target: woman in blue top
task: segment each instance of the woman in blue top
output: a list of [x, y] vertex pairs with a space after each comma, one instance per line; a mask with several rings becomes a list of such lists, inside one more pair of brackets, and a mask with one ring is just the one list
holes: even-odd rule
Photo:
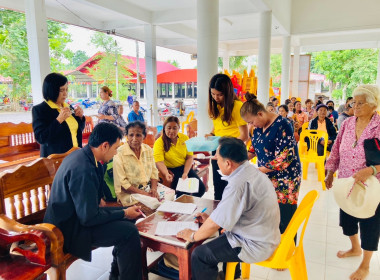
[[297, 208], [297, 204], [299, 189], [301, 182], [301, 166], [298, 154], [297, 146], [291, 125], [287, 119], [266, 110], [263, 104], [258, 101], [254, 95], [246, 94], [247, 102], [244, 103], [241, 109], [241, 114], [244, 120], [250, 125], [255, 127], [251, 141], [252, 144], [249, 150], [249, 158], [257, 157], [259, 170], [266, 174], [272, 182], [276, 191], [281, 214], [280, 231], [283, 233]]
[[112, 98], [112, 92], [107, 86], [103, 86], [100, 90], [100, 97], [103, 101], [103, 102], [98, 111], [98, 113], [99, 123], [104, 122], [108, 122], [112, 123], [116, 125], [120, 128], [125, 129], [126, 123], [122, 116], [118, 113], [118, 110], [116, 105], [115, 102], [110, 99], [111, 96]]

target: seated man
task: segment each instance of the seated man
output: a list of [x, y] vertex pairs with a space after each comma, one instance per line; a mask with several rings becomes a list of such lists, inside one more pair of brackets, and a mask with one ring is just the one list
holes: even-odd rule
[[142, 279], [141, 251], [139, 234], [133, 220], [140, 216], [140, 208], [135, 206], [124, 209], [120, 207], [99, 207], [100, 200], [102, 195], [103, 171], [99, 161], [107, 162], [113, 158], [119, 145], [122, 134], [119, 128], [109, 123], [101, 123], [96, 126], [90, 136], [88, 145], [81, 149], [73, 152], [65, 158], [55, 176], [51, 190], [48, 206], [44, 218], [44, 222], [56, 225], [62, 231], [64, 238], [64, 251], [87, 261], [91, 261], [91, 247], [105, 247], [114, 246], [113, 252], [114, 260], [112, 264], [110, 279]]
[[213, 280], [218, 276], [218, 262], [238, 262], [255, 263], [265, 260], [270, 257], [277, 247], [281, 238], [279, 227], [280, 215], [276, 194], [273, 185], [266, 175], [261, 172], [248, 162], [246, 147], [242, 141], [235, 138], [228, 137], [220, 139], [216, 155], [218, 165], [222, 174], [222, 178], [228, 182], [221, 199], [217, 207], [209, 217], [206, 213], [196, 213], [197, 221], [204, 224], [196, 232], [186, 229], [178, 233], [177, 237], [193, 242], [206, 239], [215, 233], [221, 227], [226, 231], [217, 238], [196, 248], [193, 252], [191, 257], [192, 279], [198, 280], [202, 279]]

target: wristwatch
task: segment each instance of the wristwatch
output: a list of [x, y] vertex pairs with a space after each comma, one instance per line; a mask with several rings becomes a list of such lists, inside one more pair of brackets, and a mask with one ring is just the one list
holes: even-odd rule
[[193, 232], [190, 237], [190, 241], [193, 243], [196, 242], [194, 239], [195, 232]]

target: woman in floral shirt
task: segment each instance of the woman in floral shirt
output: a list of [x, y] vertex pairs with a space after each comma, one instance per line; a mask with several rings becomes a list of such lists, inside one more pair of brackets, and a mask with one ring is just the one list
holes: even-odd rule
[[274, 186], [277, 193], [281, 216], [280, 229], [281, 233], [283, 233], [297, 208], [297, 204], [299, 189], [301, 182], [301, 167], [297, 147], [292, 128], [288, 120], [274, 113], [266, 111], [265, 107], [251, 95], [246, 95], [247, 102], [244, 103], [241, 109], [241, 114], [244, 120], [255, 127], [254, 133], [251, 139], [252, 144], [249, 150], [249, 158], [257, 156], [258, 162], [259, 170], [267, 174]]
[[112, 92], [107, 86], [103, 86], [100, 90], [99, 95], [100, 93], [100, 97], [103, 101], [103, 102], [98, 111], [99, 124], [101, 122], [108, 122], [112, 123], [116, 125], [123, 130], [125, 129], [126, 123], [122, 116], [118, 113], [118, 110], [116, 105], [115, 102], [110, 99], [111, 96], [112, 98]]

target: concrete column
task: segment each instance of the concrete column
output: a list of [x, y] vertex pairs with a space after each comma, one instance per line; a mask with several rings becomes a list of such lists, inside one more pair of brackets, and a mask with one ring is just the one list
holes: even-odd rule
[[219, 22], [219, 0], [197, 0], [197, 60], [197, 89], [198, 87], [197, 96], [197, 119], [202, 121], [198, 121], [198, 136], [202, 136], [211, 131], [212, 127], [212, 122], [208, 115], [208, 92], [209, 82], [212, 76], [216, 74], [218, 70], [218, 44]]
[[33, 104], [36, 105], [43, 101], [42, 90], [43, 79], [51, 72], [50, 65], [48, 35], [46, 17], [45, 0], [24, 0], [25, 5], [26, 23], [29, 54], [31, 80], [32, 88]]
[[187, 82], [184, 83], [185, 89], [185, 98], [188, 98], [188, 93], [187, 86]]
[[158, 125], [158, 118], [157, 95], [157, 78], [156, 55], [156, 26], [148, 24], [145, 27], [145, 52], [146, 74], [146, 90], [147, 110], [148, 112], [146, 121], [147, 121], [149, 125], [154, 126]]
[[226, 50], [223, 54], [223, 74], [225, 69], [229, 72], [230, 71], [229, 64], [229, 55], [227, 51]]
[[89, 84], [87, 84], [87, 98], [90, 98], [91, 96], [91, 85]]
[[172, 86], [172, 99], [175, 100], [175, 85], [173, 81]]
[[282, 56], [282, 64], [281, 85], [281, 104], [284, 104], [285, 100], [289, 98], [289, 94], [290, 76], [290, 59], [291, 55], [290, 44], [290, 36], [285, 36], [283, 37]]
[[299, 73], [300, 55], [300, 46], [294, 46], [293, 68], [292, 90], [292, 97], [299, 97], [298, 89], [299, 85]]
[[137, 39], [136, 41], [136, 93], [136, 100], [140, 100], [140, 75], [139, 58], [139, 45]]
[[379, 52], [378, 55], [378, 59], [377, 74], [377, 85], [380, 86], [380, 41], [378, 44], [378, 48]]
[[270, 62], [271, 40], [272, 11], [265, 11], [260, 14], [259, 46], [258, 65], [258, 99], [261, 103], [266, 104], [269, 100], [269, 94], [270, 72]]

